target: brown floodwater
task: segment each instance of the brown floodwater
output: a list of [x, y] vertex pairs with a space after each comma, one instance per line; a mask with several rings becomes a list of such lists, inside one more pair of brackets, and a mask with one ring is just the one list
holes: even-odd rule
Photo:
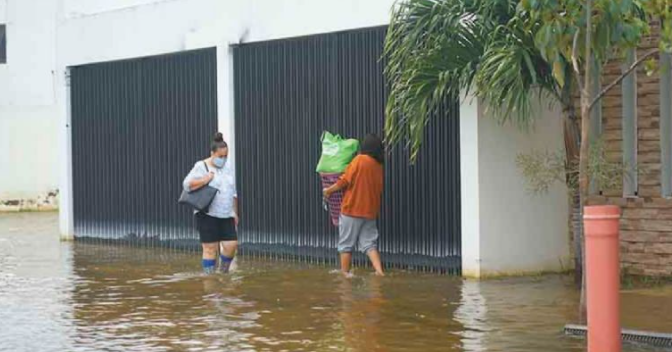
[[[578, 295], [569, 276], [554, 276], [478, 281], [443, 276], [396, 271], [384, 278], [372, 277], [367, 270], [357, 270], [354, 279], [345, 279], [323, 266], [240, 258], [236, 271], [228, 275], [202, 275], [198, 253], [77, 243], [58, 242], [57, 214], [0, 214], [0, 351], [411, 351], [584, 351], [584, 340], [562, 336], [562, 327], [576, 318]], [[632, 328], [672, 332], [672, 288], [623, 291], [623, 325]], [[626, 345], [625, 351], [655, 351], [648, 347]]]

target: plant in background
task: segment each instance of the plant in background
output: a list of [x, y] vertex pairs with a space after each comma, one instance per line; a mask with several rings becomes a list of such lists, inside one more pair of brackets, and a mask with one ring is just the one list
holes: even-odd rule
[[567, 176], [564, 151], [553, 152], [547, 151], [535, 151], [526, 154], [519, 154], [516, 159], [516, 163], [527, 183], [528, 190], [533, 194], [538, 195], [544, 195], [557, 183], [562, 183], [567, 185], [568, 190], [571, 190], [570, 183], [576, 183]]
[[[538, 195], [546, 194], [557, 183], [564, 184], [572, 195], [579, 186], [579, 165], [575, 164], [568, 167], [565, 163], [566, 158], [562, 150], [554, 152], [536, 150], [526, 154], [522, 153], [517, 156], [516, 163], [528, 185], [528, 190], [532, 193]], [[588, 162], [588, 174], [596, 189], [605, 190], [616, 189], [621, 186], [623, 179], [632, 179], [633, 176], [628, 165], [621, 162], [613, 162], [608, 160], [603, 140], [599, 139], [591, 144]], [[640, 175], [646, 174], [644, 169], [635, 167], [636, 173]]]
[[[581, 109], [581, 135], [578, 174], [578, 187], [580, 198], [580, 209], [582, 210], [588, 198], [590, 181], [589, 163], [590, 147], [588, 142], [590, 133], [590, 115], [593, 108], [607, 92], [611, 90], [640, 65], [662, 51], [670, 53], [672, 46], [672, 34], [670, 28], [672, 0], [522, 0], [518, 9], [519, 16], [533, 18], [528, 29], [535, 32], [535, 44], [542, 54], [544, 60], [554, 67], [554, 80], [564, 87], [566, 72], [561, 69], [569, 63], [577, 84]], [[644, 36], [651, 33], [651, 23], [654, 19], [663, 24], [659, 47], [649, 51], [637, 59], [625, 69], [623, 73], [595, 94], [591, 88], [595, 84], [593, 70], [602, 71], [602, 67], [611, 61], [622, 59], [627, 51], [636, 49]], [[585, 276], [583, 277], [581, 295], [581, 320], [585, 321]]]

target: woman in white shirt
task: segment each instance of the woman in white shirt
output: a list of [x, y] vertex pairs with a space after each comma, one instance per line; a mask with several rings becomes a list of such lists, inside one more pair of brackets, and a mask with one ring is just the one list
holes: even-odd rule
[[207, 274], [215, 270], [218, 249], [220, 254], [220, 268], [221, 272], [227, 272], [235, 256], [238, 245], [237, 232], [238, 220], [238, 207], [236, 186], [231, 168], [225, 167], [228, 159], [228, 146], [221, 133], [216, 133], [211, 146], [211, 154], [209, 158], [197, 162], [183, 182], [183, 186], [186, 191], [192, 191], [208, 185], [219, 190], [207, 212], [195, 212], [196, 229], [199, 233], [203, 251], [202, 260], [203, 269]]

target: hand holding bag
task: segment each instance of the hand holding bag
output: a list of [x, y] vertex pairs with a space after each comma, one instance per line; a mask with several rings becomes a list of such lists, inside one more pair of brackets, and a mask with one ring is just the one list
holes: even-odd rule
[[[209, 207], [218, 191], [217, 189], [206, 184], [205, 186], [189, 192], [183, 190], [178, 202], [180, 204], [188, 205], [192, 207], [196, 210], [202, 212], [207, 213]], [[207, 172], [209, 172], [208, 167], [204, 160], [204, 164]]]

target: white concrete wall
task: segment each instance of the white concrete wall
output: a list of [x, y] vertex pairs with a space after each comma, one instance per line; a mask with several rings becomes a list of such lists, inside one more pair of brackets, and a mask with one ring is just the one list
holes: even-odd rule
[[481, 277], [481, 250], [480, 201], [479, 144], [479, 118], [478, 99], [472, 96], [463, 97], [460, 107], [460, 161], [461, 173], [460, 177], [461, 185], [461, 240], [462, 272], [465, 277]]
[[537, 107], [533, 113], [538, 117], [534, 130], [525, 133], [510, 124], [500, 125], [480, 104], [478, 108], [479, 113], [478, 130], [478, 157], [480, 249], [480, 272], [482, 276], [519, 274], [543, 271], [557, 271], [568, 268], [570, 261], [568, 229], [568, 201], [566, 188], [559, 184], [551, 188], [548, 194], [536, 195], [530, 193], [525, 180], [515, 162], [516, 156], [521, 153], [528, 153], [533, 150], [561, 151], [563, 147], [562, 130], [562, 122], [559, 111], [547, 109], [546, 105]]
[[36, 205], [36, 200], [57, 189], [58, 156], [56, 127], [57, 119], [55, 100], [55, 36], [57, 6], [55, 1], [39, 0], [0, 0], [0, 22], [7, 24], [7, 64], [0, 64], [0, 207], [6, 208], [3, 203], [8, 201]]
[[148, 4], [170, 1], [176, 1], [174, 0], [92, 0], [62, 0], [63, 4], [63, 14], [68, 18], [73, 18], [87, 16], [107, 12], [135, 7]]
[[556, 152], [563, 149], [562, 122], [559, 111], [548, 109], [546, 104], [535, 107], [533, 113], [537, 119], [534, 129], [524, 132], [510, 124], [501, 125], [492, 113], [487, 112], [482, 102], [471, 96], [463, 99], [460, 110], [462, 222], [462, 274], [469, 277], [486, 277], [566, 270], [570, 265], [568, 226], [568, 202], [566, 186], [558, 184], [551, 188], [548, 194], [536, 195], [529, 192], [526, 181], [515, 162], [517, 155], [535, 150]]

